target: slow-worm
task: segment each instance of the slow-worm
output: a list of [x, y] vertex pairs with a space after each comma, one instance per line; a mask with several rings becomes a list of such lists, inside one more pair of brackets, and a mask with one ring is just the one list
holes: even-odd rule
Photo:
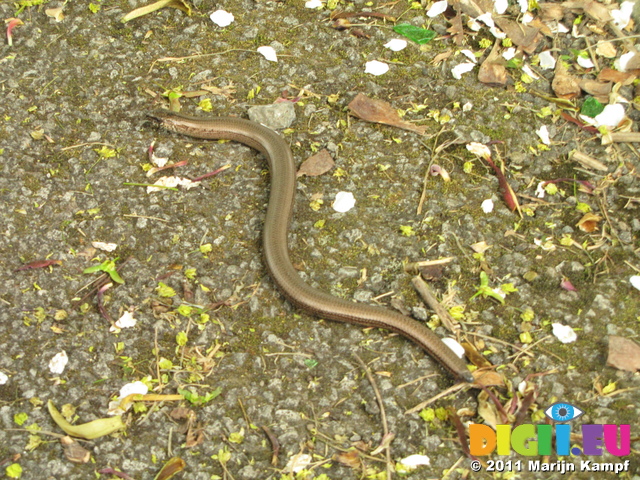
[[370, 327], [378, 327], [393, 331], [411, 340], [429, 353], [458, 378], [473, 383], [473, 377], [464, 362], [426, 326], [413, 319], [387, 309], [338, 298], [309, 286], [301, 279], [290, 260], [288, 246], [288, 231], [293, 209], [296, 186], [296, 173], [293, 155], [287, 143], [274, 131], [256, 122], [234, 117], [218, 117], [206, 119], [187, 116], [166, 111], [159, 111], [149, 115], [167, 130], [199, 139], [223, 139], [237, 141], [255, 149], [264, 154], [269, 164], [271, 181], [268, 205], [262, 235], [264, 260], [270, 276], [291, 304], [318, 317]]

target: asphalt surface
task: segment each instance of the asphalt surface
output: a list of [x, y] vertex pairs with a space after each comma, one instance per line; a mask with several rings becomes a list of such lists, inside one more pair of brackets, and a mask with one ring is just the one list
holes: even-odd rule
[[[374, 391], [354, 353], [369, 366], [384, 404], [394, 462], [414, 454], [428, 455], [430, 463], [404, 478], [451, 478], [498, 478], [486, 471], [472, 473], [452, 421], [405, 412], [456, 383], [435, 361], [406, 339], [381, 331], [319, 320], [296, 310], [277, 292], [262, 263], [260, 237], [270, 178], [263, 157], [236, 143], [200, 142], [157, 130], [145, 113], [168, 106], [169, 92], [179, 92], [183, 112], [196, 115], [246, 115], [249, 107], [297, 97], [295, 121], [283, 133], [299, 163], [323, 147], [329, 150], [337, 166], [326, 175], [299, 178], [290, 242], [293, 261], [307, 282], [337, 296], [388, 306], [393, 302], [424, 322], [433, 317], [414, 292], [402, 262], [452, 257], [431, 287], [452, 306], [464, 307], [462, 331], [508, 383], [492, 391], [512, 414], [527, 395], [517, 390], [525, 380], [536, 393], [524, 423], [542, 423], [541, 412], [560, 400], [578, 406], [586, 413], [577, 423], [630, 424], [636, 440], [640, 376], [606, 366], [609, 335], [638, 338], [640, 293], [628, 280], [640, 267], [638, 153], [625, 145], [601, 146], [598, 138], [561, 119], [536, 115], [551, 103], [533, 95], [479, 84], [474, 73], [457, 80], [449, 73], [459, 56], [434, 65], [434, 56], [455, 46], [449, 38], [394, 53], [382, 46], [396, 35], [388, 23], [361, 27], [371, 38], [359, 38], [331, 28], [327, 11], [306, 9], [301, 1], [196, 2], [191, 16], [170, 7], [122, 25], [121, 18], [144, 1], [101, 2], [95, 14], [84, 1], [67, 3], [60, 23], [44, 12], [57, 3], [22, 10], [12, 43], [0, 46], [0, 232], [0, 371], [8, 378], [0, 387], [1, 467], [20, 464], [23, 479], [88, 479], [104, 468], [115, 468], [136, 479], [153, 479], [165, 461], [177, 455], [187, 463], [183, 478], [281, 479], [295, 454], [310, 454], [311, 479], [383, 478], [385, 454], [370, 454], [383, 440], [383, 422]], [[147, 404], [147, 410], [125, 415], [127, 431], [88, 442], [93, 461], [79, 465], [66, 460], [56, 437], [40, 433], [40, 445], [25, 428], [61, 433], [46, 409], [46, 401], [75, 407], [75, 424], [107, 416], [108, 405], [124, 384], [140, 380], [167, 396], [185, 388], [204, 396], [219, 389], [218, 397], [195, 407], [190, 438], [184, 435], [174, 401]], [[346, 106], [359, 92], [409, 110], [404, 119], [429, 127], [425, 136], [352, 118]], [[495, 142], [524, 212], [522, 217], [506, 208], [494, 172], [464, 147], [469, 142]], [[440, 399], [428, 407], [455, 410], [463, 423], [482, 423], [488, 414], [478, 389], [466, 389]], [[165, 174], [195, 178], [228, 164], [232, 167], [192, 188], [147, 193], [145, 186]], [[85, 287], [100, 274], [83, 270], [114, 258], [124, 283], [107, 289], [100, 298]], [[147, 149], [155, 141], [156, 154], [188, 165], [146, 177]], [[538, 182], [566, 178], [588, 181], [597, 189], [589, 195], [572, 182], [560, 182], [558, 195], [536, 199]], [[484, 271], [492, 288], [511, 283], [516, 290], [501, 303], [489, 297], [475, 297]], [[380, 10], [416, 25], [424, 24], [424, 13], [399, 3]], [[426, 201], [421, 214], [416, 213], [430, 161], [448, 170], [451, 182], [428, 176]], [[578, 228], [583, 203], [603, 218], [590, 234]], [[339, 191], [353, 192], [357, 206], [340, 214], [330, 207]], [[588, 169], [568, 157], [576, 149], [600, 160], [607, 171]], [[578, 333], [576, 342], [563, 344], [552, 333], [552, 322], [570, 326]], [[113, 321], [131, 310], [138, 324], [115, 333], [98, 303]], [[363, 72], [366, 61], [382, 59], [391, 65], [390, 73], [377, 77]], [[208, 16], [219, 7], [234, 13], [235, 23], [221, 29]], [[48, 362], [63, 350], [70, 360], [62, 373], [51, 373]], [[266, 61], [255, 48], [270, 44], [280, 57], [277, 63]], [[638, 478], [637, 440], [624, 478]], [[584, 47], [583, 39], [557, 38], [560, 51]], [[553, 145], [542, 150], [536, 129], [547, 124]], [[280, 445], [276, 465], [271, 465], [273, 447], [262, 427], [267, 427]], [[17, 16], [13, 2], [0, 4], [3, 19]], [[336, 457], [356, 445], [370, 456]], [[96, 249], [91, 242], [115, 243], [113, 253]], [[534, 86], [549, 94], [550, 73]], [[46, 267], [19, 269], [47, 259], [60, 262]], [[491, 247], [479, 257], [471, 247], [480, 241]], [[444, 35], [447, 24], [436, 19], [431, 27]], [[161, 296], [160, 283], [175, 289], [172, 297]], [[597, 473], [581, 472], [571, 478], [604, 478]], [[480, 204], [492, 198], [494, 210], [485, 214]], [[197, 108], [203, 98], [211, 101], [210, 113]], [[347, 4], [349, 10], [365, 9], [365, 1]], [[639, 113], [630, 105], [626, 112], [634, 123]], [[596, 461], [621, 462], [607, 454]], [[523, 471], [518, 478], [540, 478]], [[631, 85], [621, 91], [633, 98]], [[524, 460], [516, 454], [501, 459]]]

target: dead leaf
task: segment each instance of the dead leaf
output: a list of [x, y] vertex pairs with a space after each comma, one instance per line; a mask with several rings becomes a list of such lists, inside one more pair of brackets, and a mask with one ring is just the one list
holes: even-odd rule
[[423, 135], [428, 128], [424, 126], [417, 126], [411, 123], [402, 120], [395, 109], [388, 103], [384, 101], [376, 99], [372, 99], [361, 93], [360, 93], [349, 103], [348, 107], [353, 115], [366, 121], [388, 125], [407, 130]]
[[558, 61], [556, 65], [554, 78], [552, 82], [552, 88], [556, 96], [565, 99], [570, 99], [575, 97], [580, 94], [581, 91], [578, 80], [574, 76], [569, 75], [567, 67], [563, 61]]
[[353, 468], [359, 468], [361, 465], [361, 461], [359, 457], [359, 451], [355, 449], [350, 449], [349, 451], [340, 453], [333, 456], [334, 460], [346, 466]]
[[624, 337], [609, 335], [609, 348], [607, 361], [607, 365], [618, 369], [633, 372], [640, 370], [640, 345], [633, 341]]
[[586, 92], [594, 96], [600, 103], [607, 104], [609, 101], [609, 95], [613, 85], [609, 82], [600, 82], [595, 80], [589, 79], [583, 79], [579, 81], [580, 88]]
[[506, 84], [507, 78], [507, 71], [504, 65], [500, 63], [493, 63], [488, 58], [479, 66], [478, 77], [479, 81], [485, 84], [495, 86], [501, 86]]
[[565, 9], [562, 4], [547, 2], [543, 2], [538, 5], [540, 10], [540, 16], [541, 20], [545, 22], [554, 21], [559, 21], [563, 18], [565, 13]]
[[449, 20], [450, 26], [447, 30], [447, 32], [453, 35], [455, 43], [459, 46], [463, 45], [464, 41], [464, 30], [461, 13], [458, 11], [454, 17]]
[[323, 149], [303, 162], [300, 167], [297, 173], [297, 178], [303, 175], [312, 176], [319, 176], [331, 170], [336, 164], [327, 149]]
[[69, 436], [65, 436], [60, 439], [60, 443], [62, 444], [65, 457], [71, 462], [76, 463], [86, 463], [90, 462], [91, 452], [80, 445], [79, 443]]
[[437, 54], [431, 62], [432, 65], [437, 66], [441, 63], [449, 58], [454, 53], [453, 50], [447, 50], [447, 51]]
[[477, 412], [479, 416], [483, 419], [485, 423], [495, 429], [495, 425], [503, 423], [498, 412], [496, 407], [492, 401], [490, 401], [489, 396], [487, 392], [483, 390], [479, 394], [477, 398], [478, 404]]
[[615, 47], [612, 42], [606, 41], [601, 42], [596, 45], [596, 54], [597, 54], [606, 58], [615, 58], [617, 55], [617, 51]]
[[621, 83], [624, 85], [630, 84], [635, 80], [636, 76], [633, 72], [622, 72], [609, 68], [603, 68], [598, 75], [597, 80], [601, 82], [606, 82], [608, 81], [616, 83]]
[[590, 233], [598, 229], [598, 223], [602, 220], [601, 216], [589, 212], [584, 215], [576, 225], [584, 232]]
[[528, 25], [524, 25], [518, 22], [509, 19], [505, 17], [499, 17], [494, 19], [497, 26], [509, 37], [514, 44], [522, 48], [523, 51], [530, 54], [534, 52], [542, 38], [539, 29]]
[[595, 20], [599, 22], [606, 23], [612, 21], [613, 19], [609, 12], [608, 8], [605, 5], [594, 0], [582, 1], [583, 5], [583, 9], [586, 14]]

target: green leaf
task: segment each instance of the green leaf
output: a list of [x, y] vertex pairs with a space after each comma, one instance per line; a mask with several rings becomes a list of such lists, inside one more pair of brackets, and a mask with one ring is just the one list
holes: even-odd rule
[[9, 478], [21, 478], [22, 474], [22, 468], [19, 464], [15, 463], [10, 465], [5, 469], [6, 475]]
[[27, 420], [28, 418], [28, 414], [23, 412], [21, 413], [14, 414], [14, 421], [18, 426], [22, 426]]
[[587, 97], [584, 102], [581, 109], [581, 114], [585, 115], [589, 117], [594, 118], [604, 110], [604, 105], [597, 100], [596, 98], [592, 97]]
[[425, 29], [408, 24], [401, 24], [393, 27], [394, 32], [404, 36], [409, 39], [420, 45], [428, 43], [436, 37], [437, 33], [431, 30]]
[[117, 258], [113, 260], [106, 260], [100, 264], [89, 267], [82, 271], [86, 274], [98, 272], [100, 271], [108, 274], [114, 282], [121, 284], [125, 281], [121, 278], [116, 269], [116, 261], [119, 259]]
[[157, 288], [156, 286], [156, 291], [160, 297], [170, 298], [176, 295], [176, 294], [175, 290], [162, 282], [159, 282], [159, 284]]
[[307, 367], [311, 369], [316, 367], [318, 365], [318, 361], [314, 359], [306, 359], [305, 358], [304, 363]]

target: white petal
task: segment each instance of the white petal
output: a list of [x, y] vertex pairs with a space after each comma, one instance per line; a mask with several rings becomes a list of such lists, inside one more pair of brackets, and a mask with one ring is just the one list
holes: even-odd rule
[[594, 66], [593, 62], [588, 58], [583, 57], [579, 55], [577, 58], [577, 62], [581, 67], [586, 69], [593, 68]]
[[471, 110], [472, 110], [473, 106], [474, 105], [470, 102], [466, 102], [462, 107], [462, 111], [464, 112], [467, 112]]
[[131, 383], [125, 384], [120, 390], [119, 394], [119, 398], [122, 399], [132, 394], [140, 394], [144, 395], [148, 393], [148, 388], [142, 381], [136, 381]]
[[577, 334], [575, 332], [572, 327], [558, 323], [552, 323], [552, 333], [563, 343], [570, 343], [574, 342], [577, 338]]
[[495, 27], [495, 25], [494, 21], [490, 12], [488, 12], [476, 17], [476, 20], [483, 23], [489, 27]]
[[424, 465], [430, 465], [430, 459], [427, 455], [422, 455], [414, 454], [400, 460], [399, 462], [406, 467], [411, 468], [409, 469], [414, 469], [419, 466]]
[[542, 51], [538, 56], [541, 69], [554, 69], [556, 64], [556, 60], [553, 56], [550, 51]]
[[355, 198], [351, 192], [338, 192], [332, 206], [335, 211], [342, 213], [344, 213], [352, 209], [355, 205]]
[[189, 179], [180, 177], [172, 176], [166, 176], [158, 179], [154, 184], [155, 186], [147, 186], [147, 193], [150, 193], [165, 190], [161, 187], [174, 187], [181, 186], [184, 188], [189, 189], [199, 185], [200, 182], [194, 182]]
[[290, 459], [285, 467], [285, 471], [292, 471], [293, 473], [297, 473], [306, 468], [313, 460], [311, 456], [307, 454], [297, 454]]
[[472, 31], [476, 32], [480, 30], [482, 27], [482, 25], [475, 19], [469, 19], [467, 23], [467, 27]]
[[221, 27], [225, 27], [231, 24], [234, 20], [234, 15], [224, 10], [218, 10], [209, 15], [212, 22]]
[[137, 322], [132, 313], [127, 311], [115, 322], [115, 326], [119, 328], [131, 328], [135, 326]]
[[541, 199], [545, 197], [546, 193], [546, 191], [544, 187], [544, 182], [542, 181], [538, 183], [535, 193], [536, 197]]
[[493, 201], [491, 199], [487, 199], [483, 201], [481, 205], [482, 210], [486, 213], [490, 213], [493, 211], [494, 205]]
[[620, 71], [625, 72], [626, 72], [628, 63], [637, 53], [630, 51], [620, 56], [619, 60], [617, 60], [614, 64]]
[[258, 47], [257, 52], [264, 56], [268, 61], [276, 62], [278, 61], [276, 51], [270, 46], [260, 46], [262, 47]]
[[536, 133], [539, 137], [541, 139], [542, 143], [546, 145], [550, 145], [550, 141], [548, 129], [546, 125], [542, 125], [536, 132]]
[[508, 0], [494, 0], [494, 10], [500, 15], [501, 15], [505, 12], [508, 7]]
[[52, 358], [49, 363], [49, 368], [52, 374], [62, 374], [68, 362], [68, 357], [65, 351], [61, 351]]
[[611, 105], [607, 105], [602, 112], [593, 119], [594, 123], [596, 127], [602, 126], [615, 127], [625, 118], [625, 110], [623, 105], [619, 104], [615, 104]]
[[620, 9], [612, 10], [610, 13], [616, 26], [620, 29], [626, 28], [630, 21], [630, 20], [634, 5], [634, 2], [626, 1], [620, 4]]
[[539, 79], [539, 77], [531, 68], [528, 64], [525, 64], [522, 68], [523, 72], [527, 74], [530, 77], [535, 80]]
[[388, 72], [390, 66], [385, 63], [376, 60], [372, 61], [366, 62], [365, 67], [365, 73], [369, 73], [376, 76], [382, 75]]
[[463, 74], [470, 72], [475, 67], [475, 63], [462, 63], [457, 65], [451, 69], [451, 72], [454, 78], [459, 80]]
[[629, 280], [632, 286], [639, 290], [640, 290], [640, 276], [636, 275], [635, 276], [631, 276]]
[[516, 50], [514, 47], [510, 47], [504, 51], [502, 55], [505, 60], [511, 60], [516, 54]]
[[520, 7], [521, 13], [524, 13], [528, 11], [529, 4], [528, 0], [518, 0], [518, 4]]
[[407, 47], [407, 41], [402, 39], [392, 39], [384, 45], [387, 48], [393, 51], [400, 51]]
[[527, 12], [525, 13], [524, 13], [521, 19], [521, 23], [525, 24], [525, 25], [533, 21], [534, 17], [531, 13]]
[[499, 39], [503, 39], [506, 38], [506, 34], [496, 27], [492, 27], [490, 28], [490, 32], [495, 38]]
[[482, 158], [490, 158], [491, 154], [489, 147], [481, 143], [476, 142], [472, 142], [466, 145], [467, 150], [471, 153]]
[[436, 2], [431, 6], [427, 12], [427, 16], [431, 18], [435, 17], [443, 13], [447, 10], [448, 6], [448, 4], [447, 0], [442, 0]]
[[3, 385], [7, 383], [8, 381], [8, 376], [2, 372], [0, 372], [0, 385]]
[[477, 63], [477, 59], [473, 52], [471, 50], [467, 49], [464, 49], [459, 52], [462, 53], [464, 55], [474, 63]]
[[321, 0], [308, 0], [305, 4], [305, 8], [312, 9], [314, 9], [319, 8], [323, 6], [323, 4]]
[[98, 242], [96, 241], [97, 242], [92, 242], [92, 246], [95, 248], [105, 251], [110, 252], [114, 251], [117, 247], [117, 244], [113, 243]]
[[453, 338], [451, 337], [443, 337], [442, 342], [446, 344], [459, 358], [463, 358], [465, 354], [465, 352], [464, 347]]

